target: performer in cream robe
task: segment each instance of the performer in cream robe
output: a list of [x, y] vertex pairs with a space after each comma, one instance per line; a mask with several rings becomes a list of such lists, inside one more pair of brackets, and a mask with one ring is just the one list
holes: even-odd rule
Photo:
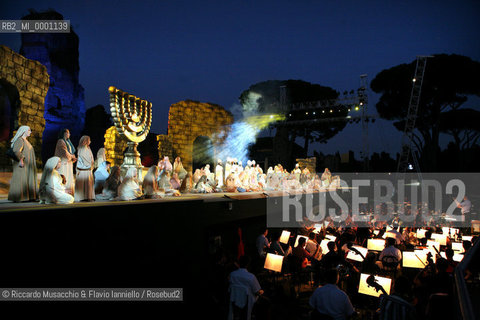
[[214, 191], [214, 190], [207, 181], [207, 176], [205, 175], [201, 177], [195, 186], [194, 190], [198, 193], [210, 193]]
[[238, 160], [235, 158], [233, 158], [232, 161], [231, 173], [237, 174], [237, 175], [239, 174], [238, 165]]
[[222, 188], [224, 184], [224, 176], [223, 171], [224, 169], [222, 165], [222, 160], [218, 158], [217, 163], [215, 170], [215, 178], [217, 182], [217, 186], [218, 188]]
[[262, 174], [264, 173], [258, 175], [258, 183], [259, 187], [263, 190], [266, 190], [267, 186], [266, 181], [266, 174]]
[[37, 199], [38, 195], [37, 181], [36, 164], [34, 149], [27, 139], [31, 133], [30, 127], [26, 126], [21, 126], [17, 131], [11, 142], [11, 147], [19, 160], [19, 161], [13, 160], [13, 172], [8, 195], [8, 200], [16, 202], [25, 201], [33, 201]]
[[150, 167], [147, 173], [144, 178], [142, 186], [143, 187], [143, 191], [145, 195], [145, 198], [155, 199], [159, 199], [165, 196], [165, 193], [160, 191], [157, 180], [159, 175], [159, 171], [158, 166], [154, 166]]
[[237, 192], [237, 186], [235, 180], [235, 178], [233, 174], [229, 174], [226, 178], [225, 180], [225, 184], [224, 188], [225, 192]]
[[294, 175], [296, 180], [298, 181], [300, 180], [300, 176], [302, 172], [298, 163], [297, 163], [294, 170], [293, 169], [293, 173]]
[[186, 177], [187, 173], [187, 172], [184, 168], [180, 157], [176, 157], [173, 166], [173, 172], [176, 173], [177, 173], [179, 179], [182, 180]]
[[96, 195], [96, 200], [112, 200], [117, 197], [118, 188], [122, 181], [120, 167], [116, 166], [113, 166], [110, 171], [110, 173], [104, 184], [102, 193]]
[[82, 136], [79, 143], [78, 150], [78, 159], [76, 169], [75, 192], [74, 197], [76, 201], [91, 201], [95, 200], [94, 183], [94, 179], [92, 171], [94, 164], [94, 158], [89, 145], [90, 145], [91, 141], [89, 136]]
[[252, 162], [251, 160], [247, 160], [247, 164], [244, 170], [245, 171], [249, 172], [252, 166]]
[[57, 170], [61, 167], [61, 159], [58, 157], [53, 157], [48, 159], [45, 165], [41, 178], [39, 191], [40, 195], [40, 203], [53, 204], [70, 204], [74, 202], [74, 197], [65, 191], [65, 187], [62, 183], [62, 178]]
[[242, 161], [238, 161], [236, 169], [238, 174], [239, 174], [244, 171], [244, 170], [243, 166]]
[[142, 192], [138, 183], [137, 178], [138, 173], [136, 168], [129, 168], [122, 182], [118, 188], [118, 200], [134, 200], [142, 196]]
[[70, 133], [68, 129], [62, 129], [59, 135], [59, 138], [56, 145], [55, 154], [53, 154], [61, 159], [61, 165], [59, 169], [58, 168], [58, 173], [62, 174], [66, 179], [66, 184], [65, 188], [66, 192], [72, 195], [74, 194], [75, 182], [73, 172], [73, 163], [77, 160], [75, 156], [76, 151], [73, 145], [70, 140]]
[[97, 152], [97, 156], [95, 162], [94, 168], [96, 169], [100, 167], [100, 165], [106, 161], [106, 159], [105, 148], [100, 148]]
[[193, 182], [195, 186], [199, 181], [201, 177], [205, 175], [204, 169], [203, 168], [201, 169], [196, 169], [193, 175]]
[[232, 160], [230, 157], [227, 157], [226, 163], [225, 166], [225, 177], [227, 177], [231, 174]]
[[331, 185], [330, 184], [332, 179], [331, 173], [328, 168], [325, 168], [325, 170], [323, 174], [321, 176], [322, 185], [323, 187], [327, 187]]
[[208, 181], [213, 181], [215, 180], [215, 176], [213, 172], [210, 171], [210, 164], [206, 164], [204, 168], [204, 171]]

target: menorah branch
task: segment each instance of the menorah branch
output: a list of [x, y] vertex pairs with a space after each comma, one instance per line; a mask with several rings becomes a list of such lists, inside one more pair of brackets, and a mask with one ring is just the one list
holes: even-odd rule
[[142, 175], [142, 166], [140, 158], [140, 154], [137, 150], [138, 143], [144, 141], [148, 134], [150, 129], [152, 117], [152, 104], [146, 101], [112, 86], [109, 87], [110, 101], [110, 108], [112, 117], [116, 128], [120, 136], [124, 137], [128, 140], [127, 144], [128, 146], [124, 156], [124, 161], [121, 167], [123, 175], [130, 167], [135, 167], [138, 171], [138, 176], [141, 181]]

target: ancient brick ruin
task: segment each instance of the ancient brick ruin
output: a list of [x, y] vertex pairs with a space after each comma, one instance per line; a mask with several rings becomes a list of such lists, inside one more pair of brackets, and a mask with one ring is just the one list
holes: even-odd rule
[[105, 142], [104, 146], [105, 148], [106, 160], [110, 162], [112, 166], [120, 166], [123, 164], [124, 152], [127, 147], [127, 139], [119, 135], [114, 125], [106, 130], [105, 137]]
[[209, 141], [213, 147], [212, 153], [214, 159], [216, 154], [215, 147], [219, 145], [222, 141], [222, 137], [227, 135], [223, 134], [233, 122], [233, 115], [221, 106], [213, 104], [186, 100], [171, 105], [169, 112], [168, 135], [159, 135], [157, 139], [159, 142], [158, 148], [160, 157], [168, 155], [173, 163], [174, 157], [180, 156], [183, 164], [186, 170], [192, 170], [192, 166], [194, 162], [194, 143], [201, 141]]
[[[1, 128], [0, 153], [4, 155], [15, 130], [22, 125], [26, 125], [30, 126], [32, 133], [29, 140], [36, 152], [37, 166], [41, 168], [42, 135], [45, 127], [44, 112], [44, 104], [46, 95], [49, 88], [49, 76], [47, 72], [47, 68], [38, 61], [29, 60], [5, 46], [0, 46], [0, 114]], [[0, 167], [4, 170], [11, 170], [11, 162], [7, 157], [3, 156], [0, 159]]]

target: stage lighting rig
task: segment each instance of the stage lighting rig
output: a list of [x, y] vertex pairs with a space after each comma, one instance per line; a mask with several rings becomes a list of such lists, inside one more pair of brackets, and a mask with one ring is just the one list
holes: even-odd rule
[[283, 111], [286, 116], [285, 120], [277, 122], [271, 125], [274, 127], [286, 126], [291, 127], [304, 128], [307, 126], [311, 126], [315, 127], [323, 124], [336, 122], [357, 123], [362, 123], [362, 147], [361, 157], [364, 161], [366, 169], [368, 166], [367, 162], [369, 153], [368, 136], [368, 121], [374, 122], [374, 116], [367, 115], [368, 98], [367, 91], [367, 86], [368, 82], [366, 73], [360, 76], [360, 87], [356, 90], [344, 91], [342, 96], [336, 99], [333, 99], [295, 103], [286, 105], [287, 87], [283, 85], [280, 89], [280, 101], [281, 105], [279, 109]]

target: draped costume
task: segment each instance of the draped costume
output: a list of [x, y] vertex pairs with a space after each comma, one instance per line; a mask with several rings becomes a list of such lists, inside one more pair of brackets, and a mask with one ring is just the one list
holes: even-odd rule
[[76, 177], [75, 188], [75, 201], [90, 200], [95, 199], [94, 184], [94, 180], [92, 172], [94, 161], [93, 155], [89, 147], [83, 147], [78, 149], [78, 156]]
[[18, 138], [13, 145], [13, 150], [18, 159], [23, 159], [24, 164], [23, 168], [19, 168], [19, 162], [13, 160], [13, 172], [8, 196], [8, 200], [18, 202], [28, 200], [33, 200], [37, 199], [38, 195], [36, 163], [34, 149], [27, 139]]
[[58, 173], [64, 175], [66, 179], [65, 191], [73, 195], [74, 193], [75, 184], [73, 172], [73, 162], [74, 156], [74, 148], [63, 139], [59, 139], [56, 144], [55, 155], [61, 159], [61, 166], [58, 170]]

